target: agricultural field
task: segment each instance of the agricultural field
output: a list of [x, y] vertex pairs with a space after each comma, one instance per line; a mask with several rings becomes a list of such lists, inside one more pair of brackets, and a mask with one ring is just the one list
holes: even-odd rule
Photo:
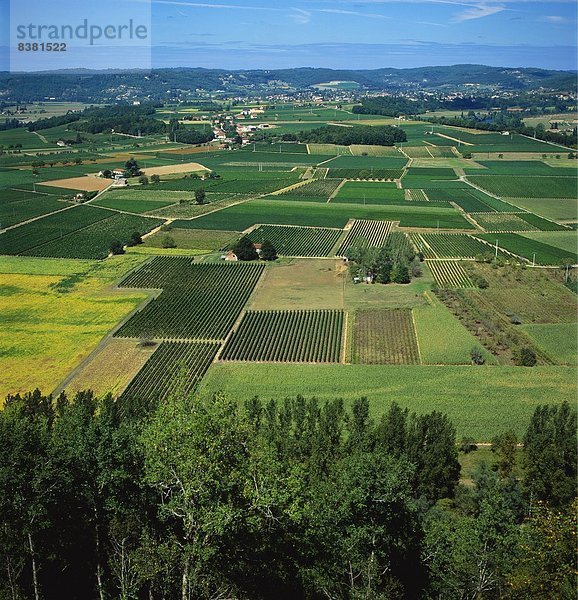
[[552, 219], [556, 221], [575, 221], [578, 217], [578, 208], [576, 199], [540, 198], [509, 198], [510, 201], [521, 209], [530, 211], [530, 212], [548, 219]]
[[193, 254], [197, 252], [202, 253], [221, 250], [232, 245], [238, 237], [237, 232], [229, 231], [186, 229], [179, 229], [168, 226], [164, 231], [160, 230], [149, 236], [143, 242], [143, 246], [152, 249], [150, 250], [165, 248], [166, 244], [166, 237], [170, 238], [175, 244], [177, 249], [191, 250]]
[[343, 256], [352, 245], [361, 241], [371, 247], [381, 248], [385, 245], [391, 233], [393, 226], [393, 222], [389, 221], [383, 221], [361, 220], [356, 219], [349, 230], [338, 251], [339, 255]]
[[540, 232], [534, 232], [524, 233], [523, 236], [529, 239], [550, 245], [558, 248], [564, 251], [575, 252], [578, 247], [578, 236], [576, 232], [577, 231], [567, 230], [566, 231]]
[[118, 337], [200, 340], [219, 340], [224, 339], [252, 292], [263, 271], [263, 265], [251, 263], [247, 264], [195, 264], [191, 258], [181, 257], [157, 257], [130, 275], [119, 286], [124, 288], [162, 289], [161, 293], [147, 304], [114, 334]]
[[313, 227], [296, 227], [269, 225], [263, 225], [252, 231], [248, 236], [254, 243], [262, 243], [267, 240], [271, 242], [280, 256], [311, 257], [319, 257], [328, 256], [342, 234], [342, 230], [336, 229]]
[[[467, 234], [424, 233], [423, 234], [411, 233], [409, 235], [416, 248], [428, 259], [451, 258], [472, 259], [479, 255], [495, 251], [492, 247]], [[504, 252], [499, 255], [504, 257]]]
[[443, 201], [452, 202], [456, 204], [466, 212], [470, 213], [473, 212], [479, 213], [488, 212], [515, 212], [517, 208], [496, 198], [489, 196], [481, 191], [471, 187], [458, 189], [431, 189], [427, 190], [427, 196], [430, 201], [438, 202]]
[[0, 199], [0, 229], [4, 229], [25, 221], [63, 209], [70, 205], [60, 201], [54, 196], [37, 193], [7, 190], [3, 190]]
[[361, 397], [369, 398], [373, 418], [379, 419], [394, 401], [411, 411], [422, 413], [438, 410], [448, 415], [457, 428], [457, 438], [469, 436], [478, 441], [491, 441], [497, 431], [503, 431], [505, 421], [521, 438], [526, 430], [535, 406], [567, 400], [571, 405], [575, 400], [576, 368], [558, 366], [524, 369], [515, 367], [429, 366], [397, 365], [310, 365], [239, 363], [221, 363], [212, 366], [198, 390], [201, 395], [208, 397], [220, 391], [231, 397], [243, 401], [257, 396], [263, 399], [294, 397], [306, 390], [306, 395], [320, 400], [342, 398], [347, 406]]
[[428, 304], [414, 308], [413, 313], [422, 362], [423, 364], [438, 365], [471, 365], [471, 357], [470, 353], [473, 347], [479, 347], [487, 364], [495, 364], [495, 359], [488, 351], [483, 348], [479, 342], [451, 313], [434, 295], [428, 293]]
[[388, 204], [390, 200], [399, 201], [403, 202], [405, 198], [404, 190], [398, 188], [392, 183], [366, 182], [355, 182], [347, 181], [339, 188], [338, 192], [331, 202], [361, 203], [378, 204]]
[[482, 229], [489, 232], [507, 232], [536, 231], [540, 229], [520, 217], [522, 215], [505, 213], [470, 213], [471, 216]]
[[369, 309], [356, 311], [353, 327], [352, 360], [353, 364], [420, 364], [419, 350], [411, 310], [407, 309], [383, 309], [379, 310]]
[[346, 155], [351, 155], [352, 153], [349, 146], [342, 146], [334, 144], [317, 144], [311, 143], [306, 145], [310, 155], [336, 155], [338, 156], [343, 154]]
[[474, 176], [470, 175], [467, 180], [491, 193], [505, 198], [560, 198], [575, 199], [578, 194], [576, 177], [540, 176], [527, 177], [507, 175], [478, 175]]
[[557, 364], [577, 366], [578, 357], [578, 337], [576, 334], [577, 327], [576, 323], [557, 323], [553, 324], [537, 324], [523, 325], [522, 327], [525, 332], [541, 350], [550, 356]]
[[222, 360], [272, 362], [303, 362], [324, 363], [341, 361], [342, 332], [345, 317], [343, 311], [335, 310], [308, 310], [302, 311], [250, 311], [245, 314], [238, 328], [228, 340], [220, 357]]
[[24, 255], [59, 258], [102, 259], [108, 256], [110, 243], [114, 240], [120, 241], [123, 245], [129, 242], [133, 233], [143, 235], [162, 224], [163, 220], [121, 213], [116, 213], [107, 218], [72, 232], [61, 238], [54, 239], [44, 244], [35, 246], [21, 253]]
[[475, 287], [468, 273], [464, 267], [459, 261], [451, 260], [427, 260], [426, 263], [430, 270], [438, 287], [443, 288], [471, 288]]
[[535, 258], [536, 264], [557, 266], [566, 260], [571, 260], [574, 264], [578, 263], [578, 253], [576, 250], [572, 252], [555, 247], [548, 244], [513, 233], [498, 233], [496, 234], [476, 234], [476, 237], [487, 241], [491, 244], [498, 244], [499, 247], [509, 252], [525, 258], [531, 262]]
[[338, 179], [315, 179], [297, 187], [294, 187], [285, 192], [281, 192], [280, 196], [283, 198], [285, 194], [289, 194], [295, 197], [317, 197], [322, 198], [326, 201], [339, 187], [342, 183], [342, 180]]
[[403, 174], [403, 169], [399, 169], [367, 168], [335, 168], [331, 162], [328, 169], [327, 178], [331, 178], [357, 180], [390, 181], [401, 178]]
[[213, 342], [198, 342], [162, 341], [138, 373], [122, 393], [121, 398], [126, 399], [136, 399], [142, 402], [153, 404], [165, 398], [177, 388], [182, 389], [187, 394], [194, 390], [213, 360], [221, 344]]

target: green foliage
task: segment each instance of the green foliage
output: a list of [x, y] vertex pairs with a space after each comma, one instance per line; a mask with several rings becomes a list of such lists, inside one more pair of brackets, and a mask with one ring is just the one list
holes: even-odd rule
[[525, 489], [532, 499], [544, 501], [553, 507], [566, 506], [575, 496], [577, 453], [575, 438], [577, 418], [575, 409], [565, 402], [560, 405], [548, 405], [538, 406], [535, 410], [524, 438], [524, 465], [526, 470]]
[[391, 146], [399, 142], [405, 142], [407, 137], [403, 129], [387, 125], [383, 126], [363, 126], [355, 125], [351, 127], [339, 127], [325, 126], [307, 131], [302, 131], [297, 134], [300, 141], [305, 142], [343, 145], [348, 146], [352, 144]]
[[277, 259], [277, 252], [273, 244], [270, 240], [267, 239], [263, 241], [261, 248], [261, 252], [260, 259], [267, 261], [273, 261]]
[[200, 188], [195, 190], [194, 195], [195, 199], [195, 203], [199, 205], [203, 205], [205, 203], [206, 197], [206, 193], [204, 188]]
[[240, 261], [248, 261], [257, 260], [259, 257], [257, 252], [252, 241], [249, 236], [244, 236], [233, 246], [232, 250]]
[[513, 354], [513, 358], [516, 365], [519, 366], [532, 367], [537, 364], [537, 357], [535, 351], [529, 347], [525, 346], [515, 350]]
[[114, 255], [124, 254], [125, 253], [124, 246], [121, 241], [117, 240], [114, 240], [110, 242], [109, 248], [109, 252]]

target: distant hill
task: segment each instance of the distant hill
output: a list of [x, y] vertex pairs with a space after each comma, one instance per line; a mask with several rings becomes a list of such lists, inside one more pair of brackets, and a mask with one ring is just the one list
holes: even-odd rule
[[27, 101], [33, 101], [51, 98], [58, 100], [92, 102], [136, 98], [148, 98], [152, 100], [163, 100], [178, 95], [180, 91], [193, 91], [200, 89], [213, 92], [220, 90], [228, 92], [243, 91], [302, 89], [330, 82], [347, 82], [352, 88], [357, 84], [365, 90], [443, 89], [454, 88], [474, 84], [506, 90], [530, 90], [542, 87], [557, 91], [572, 91], [576, 89], [576, 72], [546, 70], [534, 68], [504, 68], [479, 65], [456, 65], [440, 67], [425, 67], [408, 69], [342, 70], [315, 68], [296, 68], [292, 69], [236, 71], [196, 68], [159, 69], [151, 71], [132, 71], [128, 72], [80, 70], [21, 74], [0, 73], [0, 98]]

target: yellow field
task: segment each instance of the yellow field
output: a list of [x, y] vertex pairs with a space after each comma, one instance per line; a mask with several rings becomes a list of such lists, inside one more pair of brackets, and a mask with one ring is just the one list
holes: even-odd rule
[[105, 335], [147, 296], [141, 292], [115, 290], [111, 287], [125, 271], [133, 267], [145, 258], [134, 256], [125, 261], [102, 261], [86, 274], [82, 274], [58, 275], [24, 274], [19, 273], [3, 274], [0, 289], [0, 326], [3, 332], [0, 342], [0, 403], [9, 393], [24, 392], [39, 386], [46, 393], [52, 392], [64, 378], [94, 350]]
[[164, 175], [176, 173], [203, 171], [207, 171], [208, 169], [199, 163], [193, 162], [186, 163], [183, 163], [171, 165], [152, 167], [141, 170], [146, 176], [156, 175]]

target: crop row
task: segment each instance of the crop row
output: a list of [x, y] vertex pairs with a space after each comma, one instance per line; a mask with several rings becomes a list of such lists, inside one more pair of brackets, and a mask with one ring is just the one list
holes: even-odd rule
[[286, 311], [250, 311], [245, 314], [239, 327], [227, 342], [221, 358], [225, 360], [255, 361], [336, 363], [340, 361], [342, 333], [344, 314], [342, 310], [308, 310]]
[[150, 302], [117, 331], [116, 337], [141, 337], [167, 339], [224, 339], [252, 292], [263, 270], [263, 264], [194, 264], [190, 258], [170, 257], [158, 257], [125, 279], [122, 287], [162, 288], [162, 293]]
[[124, 245], [129, 242], [133, 233], [143, 235], [162, 224], [163, 220], [122, 213], [114, 213], [113, 216], [71, 233], [61, 238], [53, 240], [45, 244], [30, 249], [22, 253], [23, 255], [59, 258], [102, 259], [108, 257], [110, 244], [114, 240], [118, 240]]
[[329, 198], [342, 183], [342, 179], [315, 179], [301, 186], [294, 188], [286, 192], [292, 196], [317, 197], [324, 197], [325, 199]]
[[411, 310], [403, 309], [380, 310], [371, 309], [367, 310], [361, 310], [356, 313], [353, 341], [353, 362], [359, 364], [419, 364], [419, 354], [416, 335], [412, 317]]
[[577, 198], [577, 177], [540, 176], [528, 177], [505, 175], [484, 175], [482, 176], [467, 176], [474, 184], [498, 196], [514, 198]]
[[[411, 238], [418, 251], [422, 252], [426, 258], [432, 259], [437, 258], [474, 258], [478, 255], [494, 251], [491, 247], [483, 243], [467, 234], [425, 233], [421, 234], [415, 233], [409, 233]], [[499, 255], [503, 256], [503, 252]]]
[[468, 274], [459, 261], [443, 260], [428, 260], [427, 264], [431, 271], [437, 286], [441, 288], [469, 288], [474, 286]]
[[160, 401], [176, 390], [188, 393], [193, 391], [213, 360], [221, 344], [210, 342], [183, 342], [171, 341], [162, 342], [124, 391], [121, 398], [135, 400], [151, 404]]
[[40, 216], [48, 214], [67, 207], [68, 205], [58, 200], [54, 196], [50, 196], [31, 193], [17, 201], [5, 202], [0, 203], [0, 229], [9, 227], [18, 223]]
[[263, 225], [249, 233], [249, 238], [256, 243], [262, 243], [266, 240], [271, 242], [280, 256], [301, 256], [305, 257], [328, 256], [330, 252], [342, 233], [340, 229], [267, 225]]
[[112, 211], [80, 205], [42, 218], [7, 231], [0, 235], [0, 254], [18, 254], [45, 243], [62, 238], [78, 230], [116, 214]]
[[404, 169], [394, 169], [370, 168], [329, 168], [328, 171], [327, 178], [370, 180], [392, 180], [401, 178]]
[[389, 221], [359, 220], [355, 220], [352, 226], [338, 251], [338, 255], [344, 256], [348, 249], [355, 243], [360, 241], [364, 241], [371, 247], [376, 247], [380, 248], [385, 245], [391, 233], [393, 222]]
[[525, 231], [538, 231], [539, 229], [522, 218], [522, 214], [494, 213], [472, 213], [471, 216], [481, 227], [487, 231], [492, 232]]
[[405, 190], [406, 194], [406, 199], [414, 202], [431, 201], [432, 199], [428, 197], [422, 189], [409, 189]]

